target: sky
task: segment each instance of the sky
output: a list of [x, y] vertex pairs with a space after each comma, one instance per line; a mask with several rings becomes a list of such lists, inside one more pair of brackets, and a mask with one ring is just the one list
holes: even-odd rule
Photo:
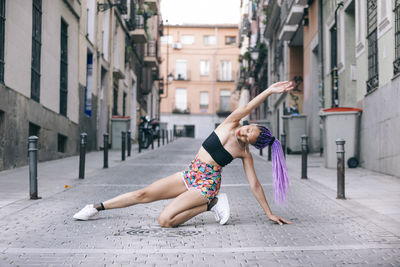
[[189, 23], [198, 24], [221, 24], [225, 23], [232, 24], [239, 24], [240, 6], [240, 0], [161, 0], [161, 14], [165, 25], [165, 20], [168, 20], [168, 24], [185, 24]]

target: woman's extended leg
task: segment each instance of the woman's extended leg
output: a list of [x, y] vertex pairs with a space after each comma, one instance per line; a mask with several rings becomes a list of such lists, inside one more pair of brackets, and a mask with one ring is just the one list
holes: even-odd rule
[[141, 203], [147, 203], [159, 200], [175, 198], [185, 192], [187, 189], [183, 181], [181, 172], [179, 172], [174, 174], [167, 177], [161, 179], [142, 189], [120, 195], [104, 202], [103, 203], [105, 209], [109, 209], [122, 208]]
[[197, 215], [207, 210], [207, 205], [208, 201], [199, 191], [195, 190], [188, 190], [178, 196], [169, 203], [164, 209], [161, 213], [158, 220], [160, 225], [163, 227], [175, 227], [187, 221]]

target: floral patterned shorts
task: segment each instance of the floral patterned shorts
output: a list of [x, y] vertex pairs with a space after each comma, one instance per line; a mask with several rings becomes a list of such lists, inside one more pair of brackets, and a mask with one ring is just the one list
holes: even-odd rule
[[189, 189], [194, 189], [198, 190], [210, 201], [218, 194], [220, 187], [221, 183], [221, 179], [222, 167], [216, 166], [202, 162], [196, 157], [186, 169], [182, 172], [182, 176], [186, 186]]

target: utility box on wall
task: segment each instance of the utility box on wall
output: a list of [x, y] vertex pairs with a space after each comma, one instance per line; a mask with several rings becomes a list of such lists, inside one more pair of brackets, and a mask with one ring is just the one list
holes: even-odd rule
[[354, 108], [329, 108], [321, 110], [320, 115], [323, 121], [324, 158], [325, 162], [325, 167], [330, 168], [337, 168], [336, 139], [341, 138], [345, 140], [345, 163], [351, 158], [359, 159], [359, 145], [360, 139], [359, 135], [360, 131], [360, 119], [362, 110]]
[[[283, 121], [284, 131], [286, 134], [286, 146], [288, 154], [293, 153], [300, 153], [301, 151], [301, 136], [305, 134], [307, 134], [306, 131], [307, 116], [305, 115], [286, 115], [282, 116]], [[280, 139], [280, 137], [276, 138]]]
[[130, 122], [130, 117], [127, 117], [113, 116], [111, 120], [112, 135], [111, 138], [111, 145], [112, 149], [121, 149], [121, 133], [122, 131], [126, 132], [129, 130]]

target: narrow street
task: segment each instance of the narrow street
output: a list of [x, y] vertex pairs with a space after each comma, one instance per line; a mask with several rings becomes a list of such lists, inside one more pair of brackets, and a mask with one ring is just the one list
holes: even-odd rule
[[[296, 175], [292, 175], [288, 205], [283, 207], [275, 205], [272, 198], [273, 194], [271, 164], [258, 156], [254, 156], [256, 171], [274, 213], [293, 222], [289, 225], [280, 226], [268, 220], [251, 192], [244, 174], [241, 161], [237, 159], [223, 170], [222, 192], [228, 193], [231, 210], [231, 218], [227, 225], [222, 226], [215, 222], [211, 212], [204, 213], [177, 228], [165, 229], [158, 227], [157, 217], [168, 201], [163, 201], [116, 210], [102, 212], [98, 221], [74, 221], [71, 216], [88, 203], [99, 202], [122, 193], [138, 189], [154, 181], [184, 168], [192, 160], [202, 140], [182, 138], [167, 145], [138, 155], [108, 169], [93, 171], [83, 180], [76, 179], [70, 188], [39, 200], [34, 201], [0, 219], [0, 266], [58, 266], [62, 265], [107, 266], [269, 266], [340, 266], [344, 265], [367, 266], [399, 266], [400, 237], [380, 227], [369, 218], [356, 215], [349, 206], [340, 205], [337, 200], [330, 198], [301, 181]], [[53, 170], [55, 179], [58, 171]]]

